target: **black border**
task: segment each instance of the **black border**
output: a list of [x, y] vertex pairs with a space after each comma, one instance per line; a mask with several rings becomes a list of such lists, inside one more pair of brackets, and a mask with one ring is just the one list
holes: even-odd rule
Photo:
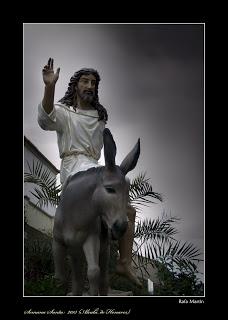
[[[144, 312], [151, 316], [158, 311], [162, 314], [171, 308], [182, 305], [191, 307], [197, 305], [187, 303], [179, 304], [179, 297], [73, 297], [23, 297], [23, 248], [21, 248], [22, 239], [23, 223], [20, 212], [23, 208], [23, 178], [23, 111], [22, 113], [23, 105], [23, 23], [40, 23], [42, 19], [29, 19], [21, 16], [16, 18], [16, 35], [14, 38], [17, 51], [16, 59], [17, 63], [14, 66], [14, 74], [16, 78], [14, 85], [18, 93], [17, 100], [22, 102], [22, 107], [19, 107], [19, 103], [16, 103], [12, 126], [15, 128], [13, 132], [14, 142], [14, 151], [11, 160], [10, 166], [15, 168], [13, 176], [15, 189], [17, 190], [13, 203], [9, 202], [13, 205], [12, 213], [16, 220], [14, 224], [14, 233], [17, 245], [13, 253], [13, 262], [11, 262], [12, 269], [10, 273], [14, 274], [13, 281], [14, 285], [13, 290], [16, 294], [15, 300], [17, 308], [15, 310], [17, 313], [16, 318], [23, 315], [25, 310], [33, 309], [34, 310], [71, 310], [88, 309], [92, 310], [99, 308], [104, 310], [108, 309], [127, 310], [131, 309], [130, 316], [104, 316], [103, 319], [109, 319], [110, 317], [116, 319], [140, 319]], [[174, 18], [170, 19], [149, 17], [148, 19], [133, 18], [133, 16], [126, 18], [119, 19], [118, 23], [129, 23], [133, 22], [146, 23], [205, 23], [206, 47], [206, 58], [209, 45], [209, 25], [208, 16], [200, 15], [196, 17], [183, 18]], [[50, 318], [63, 320], [70, 319], [91, 319], [102, 318], [102, 315], [94, 316], [79, 315], [71, 316], [67, 316], [51, 315]], [[93, 17], [85, 21], [77, 18], [77, 22], [100, 23], [100, 22], [117, 23], [117, 19], [98, 19]], [[205, 306], [208, 301], [208, 278], [206, 273], [205, 278], [206, 297], [199, 297], [204, 303], [198, 305]], [[47, 318], [46, 316], [24, 315], [24, 319], [35, 319], [39, 320]], [[205, 62], [206, 69], [205, 72], [206, 82], [207, 84], [208, 64], [209, 62], [207, 58]], [[205, 137], [206, 146], [205, 161], [207, 158], [207, 150], [208, 142]], [[205, 258], [208, 254], [208, 248], [206, 244]], [[53, 22], [59, 23], [61, 19], [56, 18]], [[209, 191], [205, 185], [206, 198]], [[206, 216], [206, 221], [205, 230], [209, 222]], [[207, 121], [209, 114], [207, 111], [205, 121]], [[75, 19], [70, 19], [69, 23], [75, 21]], [[207, 101], [208, 92], [205, 90]], [[13, 52], [13, 59], [15, 62], [15, 56]], [[205, 175], [208, 170], [206, 165]], [[15, 272], [15, 260], [17, 268]], [[189, 301], [192, 298], [185, 298]], [[50, 21], [42, 21], [49, 23]], [[207, 180], [205, 177], [205, 184]], [[191, 297], [195, 299], [198, 297]]]

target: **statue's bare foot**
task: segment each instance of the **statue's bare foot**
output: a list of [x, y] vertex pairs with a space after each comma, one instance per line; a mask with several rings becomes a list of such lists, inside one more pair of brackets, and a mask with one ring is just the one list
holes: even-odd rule
[[132, 282], [136, 284], [137, 286], [142, 287], [142, 283], [140, 282], [132, 269], [130, 264], [125, 263], [121, 263], [120, 260], [117, 264], [116, 270], [117, 274], [118, 274], [127, 278]]

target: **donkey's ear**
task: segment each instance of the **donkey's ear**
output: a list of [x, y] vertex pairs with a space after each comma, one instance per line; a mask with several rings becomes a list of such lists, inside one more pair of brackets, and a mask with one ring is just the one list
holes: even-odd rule
[[103, 132], [104, 150], [105, 165], [110, 169], [114, 167], [115, 165], [116, 149], [116, 145], [112, 135], [109, 129], [107, 128], [105, 128]]
[[140, 153], [140, 140], [139, 138], [136, 144], [132, 150], [125, 158], [122, 162], [120, 166], [121, 171], [126, 175], [128, 172], [134, 169], [137, 163]]

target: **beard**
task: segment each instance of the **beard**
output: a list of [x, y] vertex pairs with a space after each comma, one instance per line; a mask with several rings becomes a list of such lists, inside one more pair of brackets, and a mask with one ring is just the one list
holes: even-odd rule
[[78, 96], [84, 101], [88, 103], [92, 103], [93, 102], [95, 97], [95, 93], [92, 91], [88, 91], [90, 90], [82, 92], [78, 91]]

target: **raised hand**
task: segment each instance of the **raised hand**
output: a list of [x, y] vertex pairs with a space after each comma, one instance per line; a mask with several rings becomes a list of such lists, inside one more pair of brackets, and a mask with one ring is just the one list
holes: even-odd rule
[[54, 63], [54, 59], [50, 58], [49, 59], [47, 65], [45, 65], [42, 71], [43, 79], [44, 82], [46, 86], [56, 85], [55, 84], [59, 77], [60, 68], [57, 68], [57, 70], [55, 74], [54, 71], [53, 67]]

